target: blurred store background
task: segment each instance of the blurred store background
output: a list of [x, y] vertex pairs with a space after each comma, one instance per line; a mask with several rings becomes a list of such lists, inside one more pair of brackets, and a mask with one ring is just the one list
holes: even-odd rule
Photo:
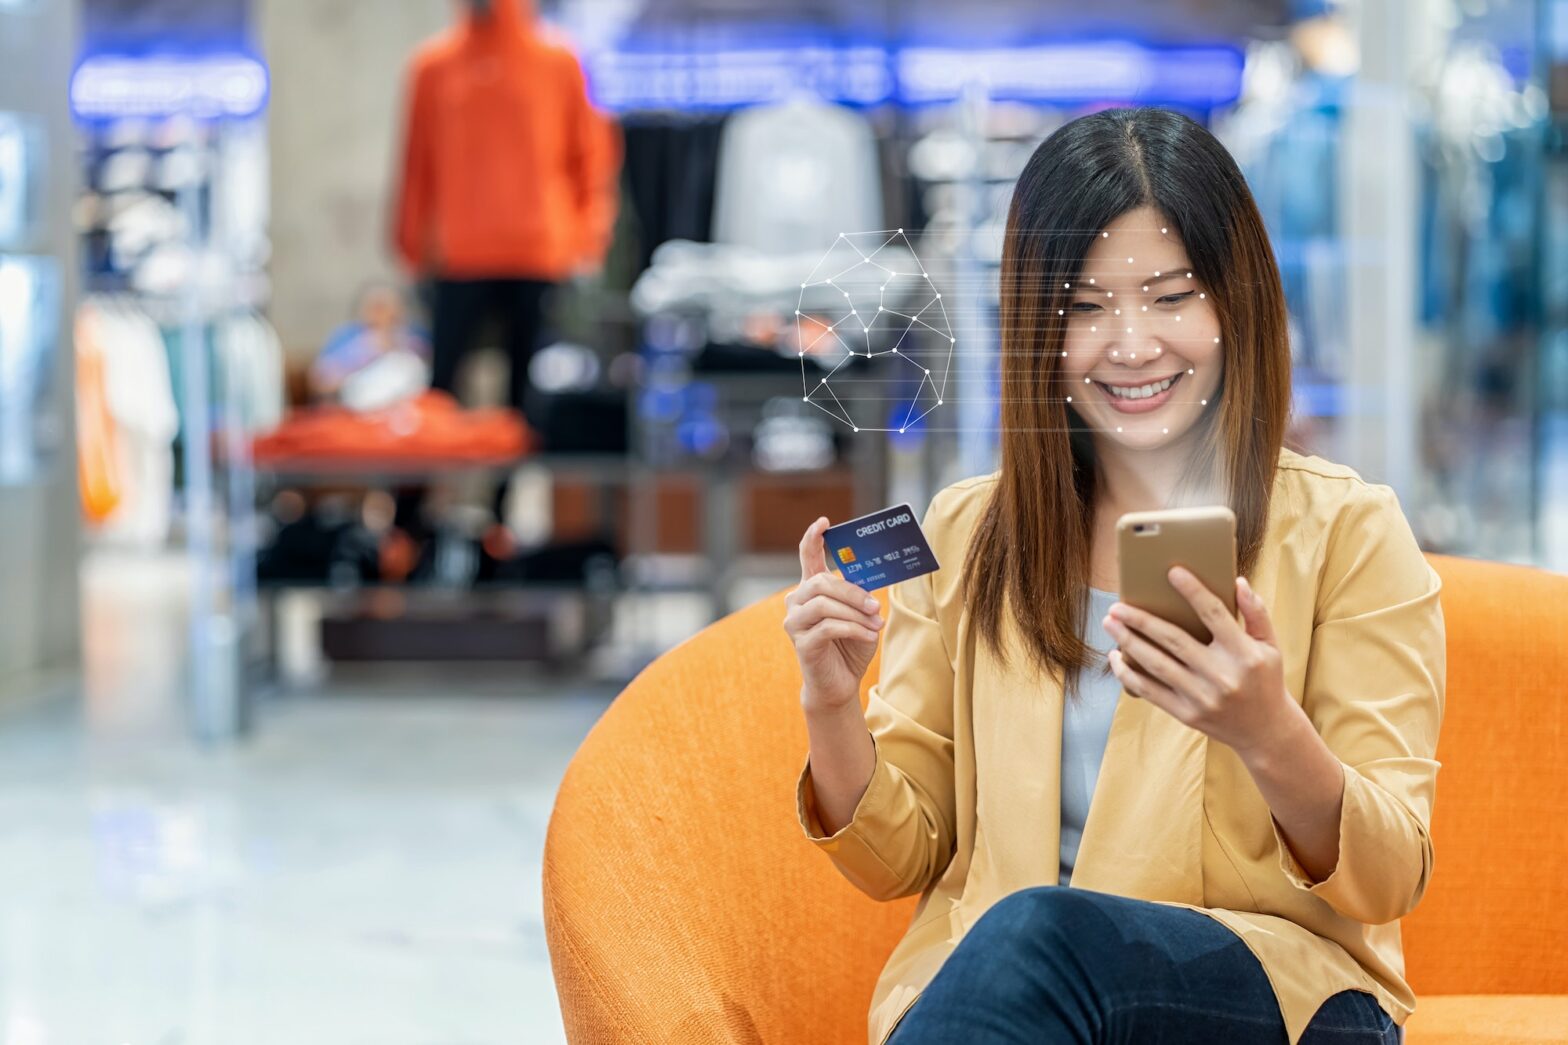
[[[0, 0], [0, 961], [0, 1043], [472, 1042], [561, 1040], [539, 909], [540, 851], [553, 793], [572, 751], [620, 687], [649, 661], [719, 616], [792, 583], [799, 533], [819, 514], [840, 520], [992, 469], [996, 445], [996, 267], [1010, 185], [1037, 141], [1074, 116], [1114, 104], [1169, 105], [1211, 126], [1240, 160], [1270, 226], [1289, 297], [1296, 397], [1291, 442], [1393, 486], [1426, 549], [1568, 570], [1568, 0], [1186, 0], [771, 3], [766, 0], [401, 0]], [[922, 267], [947, 306], [906, 327], [909, 345], [950, 358], [948, 404], [930, 410], [930, 387], [884, 371], [852, 405], [811, 393], [836, 362], [815, 271], [844, 233], [876, 231], [883, 257]], [[431, 270], [433, 253], [495, 279]]]

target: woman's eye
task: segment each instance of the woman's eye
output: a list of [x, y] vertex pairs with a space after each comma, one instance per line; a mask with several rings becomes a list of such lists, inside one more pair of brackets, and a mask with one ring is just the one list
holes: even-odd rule
[[1171, 305], [1178, 304], [1192, 297], [1195, 292], [1191, 291], [1161, 296], [1157, 300], [1157, 304], [1166, 305]]
[[1100, 310], [1101, 306], [1095, 303], [1089, 302], [1076, 302], [1071, 305], [1069, 310], [1073, 312], [1087, 313]]

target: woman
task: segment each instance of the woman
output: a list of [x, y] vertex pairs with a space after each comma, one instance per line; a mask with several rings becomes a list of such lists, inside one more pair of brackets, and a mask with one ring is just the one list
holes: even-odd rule
[[[1105, 111], [1065, 125], [1038, 148], [1017, 184], [1009, 217], [1002, 274], [1001, 469], [940, 491], [923, 523], [942, 570], [892, 587], [885, 625], [872, 598], [825, 567], [819, 518], [801, 540], [802, 577], [784, 620], [801, 665], [810, 750], [797, 795], [803, 830], [851, 882], [878, 899], [921, 894], [912, 923], [886, 964], [871, 1002], [871, 1042], [1395, 1042], [1415, 1000], [1404, 979], [1398, 920], [1416, 905], [1431, 872], [1430, 820], [1445, 667], [1438, 578], [1425, 562], [1391, 492], [1344, 467], [1282, 449], [1289, 398], [1289, 358], [1281, 283], [1257, 209], [1233, 160], [1200, 125], [1167, 111]], [[1115, 520], [1128, 511], [1219, 501], [1237, 513], [1239, 620], [1183, 569], [1169, 575], [1215, 634], [1209, 645], [1116, 600]], [[881, 636], [881, 675], [862, 713], [857, 691]]]

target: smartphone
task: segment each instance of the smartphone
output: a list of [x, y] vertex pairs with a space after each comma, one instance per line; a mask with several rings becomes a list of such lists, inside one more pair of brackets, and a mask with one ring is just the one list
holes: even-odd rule
[[1221, 599], [1229, 612], [1235, 616], [1236, 558], [1235, 515], [1227, 506], [1208, 506], [1127, 513], [1118, 518], [1116, 529], [1121, 601], [1177, 624], [1205, 645], [1213, 639], [1210, 631], [1184, 597], [1170, 585], [1167, 575], [1170, 568], [1181, 564]]

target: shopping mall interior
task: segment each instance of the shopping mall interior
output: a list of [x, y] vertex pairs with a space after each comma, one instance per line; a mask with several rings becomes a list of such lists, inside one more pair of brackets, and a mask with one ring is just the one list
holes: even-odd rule
[[[1267, 227], [1289, 311], [1289, 446], [1391, 487], [1423, 552], [1568, 574], [1568, 3], [1563, 0], [1167, 0], [806, 3], [724, 0], [0, 0], [0, 727], [0, 1044], [638, 1041], [582, 1031], [586, 1000], [560, 982], [564, 949], [592, 947], [553, 907], [580, 882], [552, 871], [545, 844], [564, 777], [628, 687], [663, 687], [669, 703], [642, 728], [726, 736], [703, 709], [721, 698], [741, 722], [748, 700], [717, 663], [686, 667], [703, 637], [762, 603], [772, 630], [731, 658], [778, 664], [786, 704], [799, 688], [780, 614], [807, 526], [908, 504], [917, 517], [944, 486], [999, 467], [1003, 235], [1015, 183], [1038, 144], [1080, 115], [1154, 105], [1195, 119], [1234, 156]], [[797, 731], [772, 804], [788, 838], [806, 733]], [[666, 866], [620, 863], [626, 897], [658, 897]], [[690, 802], [755, 784], [707, 778]], [[792, 1040], [696, 1032], [667, 1041]], [[1568, 772], [1568, 724], [1557, 715], [1559, 772]], [[723, 851], [723, 831], [684, 851]]]

